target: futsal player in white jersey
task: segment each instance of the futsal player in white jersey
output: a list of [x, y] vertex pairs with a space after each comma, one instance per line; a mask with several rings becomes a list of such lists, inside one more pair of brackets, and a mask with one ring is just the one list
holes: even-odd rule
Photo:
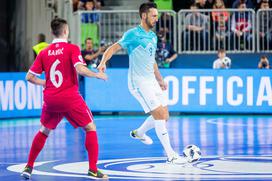
[[185, 158], [176, 153], [171, 146], [168, 133], [166, 126], [166, 123], [169, 118], [169, 114], [167, 106], [167, 99], [163, 91], [167, 90], [167, 85], [164, 81], [158, 69], [155, 59], [155, 54], [157, 46], [157, 36], [151, 29], [155, 26], [158, 19], [157, 5], [154, 3], [144, 3], [139, 7], [139, 12], [141, 19], [141, 24], [136, 27], [131, 29], [124, 33], [123, 37], [117, 42], [111, 46], [106, 50], [98, 67], [99, 71], [105, 72], [106, 68], [106, 63], [112, 56], [116, 52], [123, 48], [127, 49], [129, 57], [128, 85], [130, 93], [136, 98], [143, 108], [145, 112], [150, 114], [150, 115], [139, 128], [130, 133], [131, 137], [140, 140], [146, 144], [152, 144], [153, 142], [151, 138], [145, 134], [149, 129], [155, 128], [156, 133], [168, 157], [167, 162], [177, 164], [183, 164], [187, 162]]

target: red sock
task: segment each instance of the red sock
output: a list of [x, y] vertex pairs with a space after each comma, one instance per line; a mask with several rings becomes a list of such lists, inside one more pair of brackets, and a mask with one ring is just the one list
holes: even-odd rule
[[34, 163], [38, 155], [42, 149], [46, 141], [47, 137], [48, 136], [44, 134], [39, 131], [34, 138], [32, 144], [31, 149], [29, 155], [27, 166], [29, 166], [33, 168]]
[[96, 131], [88, 131], [87, 133], [86, 131], [86, 136], [85, 145], [88, 153], [89, 163], [89, 169], [95, 172], [97, 172], [97, 164], [96, 166], [98, 159], [98, 141]]

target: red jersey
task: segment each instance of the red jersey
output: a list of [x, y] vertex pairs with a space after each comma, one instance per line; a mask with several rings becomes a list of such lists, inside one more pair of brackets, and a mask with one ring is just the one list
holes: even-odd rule
[[78, 83], [77, 74], [75, 68], [76, 64], [86, 64], [82, 57], [79, 47], [75, 45], [67, 43], [66, 40], [59, 39], [55, 39], [47, 48], [40, 52], [30, 69], [29, 72], [35, 75], [40, 75], [44, 70], [46, 79], [46, 85], [44, 91], [44, 108], [48, 111], [66, 111], [77, 104], [77, 103], [82, 101], [82, 98], [79, 93], [78, 87]]

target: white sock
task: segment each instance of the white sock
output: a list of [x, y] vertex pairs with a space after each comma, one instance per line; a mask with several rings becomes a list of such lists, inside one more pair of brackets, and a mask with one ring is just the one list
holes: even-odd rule
[[174, 153], [175, 155], [175, 153], [171, 146], [169, 137], [168, 132], [166, 126], [166, 121], [164, 120], [154, 120], [155, 126], [155, 130], [158, 137], [168, 157], [171, 157]]
[[155, 124], [154, 126], [154, 119], [151, 114], [144, 122], [137, 130], [137, 135], [141, 137], [142, 136], [148, 131], [153, 128], [154, 128]]

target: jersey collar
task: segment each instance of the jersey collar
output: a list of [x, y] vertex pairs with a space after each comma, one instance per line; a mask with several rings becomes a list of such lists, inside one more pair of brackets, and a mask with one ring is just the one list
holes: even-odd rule
[[146, 33], [147, 34], [151, 32], [151, 30], [148, 31], [148, 32], [140, 25], [142, 24], [138, 25], [141, 30], [142, 31]]
[[52, 43], [61, 43], [62, 42], [67, 43], [67, 41], [68, 40], [64, 39], [57, 38], [53, 40]]

